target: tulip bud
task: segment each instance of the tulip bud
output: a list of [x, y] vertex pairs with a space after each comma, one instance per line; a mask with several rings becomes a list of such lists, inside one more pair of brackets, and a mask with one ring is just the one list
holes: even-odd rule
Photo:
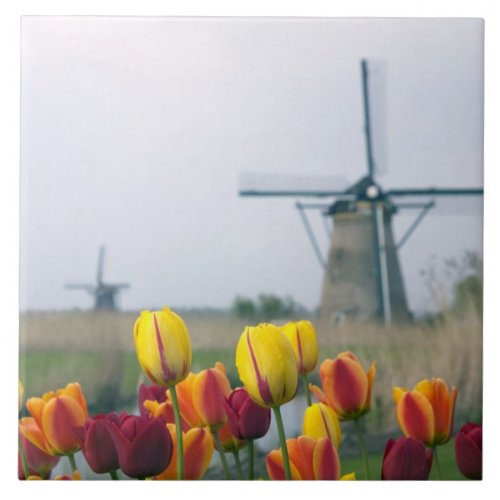
[[195, 410], [200, 416], [204, 424], [215, 430], [227, 421], [227, 415], [224, 406], [224, 400], [231, 392], [230, 384], [224, 372], [216, 368], [211, 368], [202, 371], [197, 374], [193, 382], [193, 386], [192, 399]]
[[110, 435], [115, 445], [121, 470], [130, 477], [141, 479], [158, 475], [166, 469], [171, 459], [173, 446], [171, 437], [164, 422], [159, 419], [121, 414], [119, 424], [111, 423], [109, 430]]
[[246, 389], [242, 388], [238, 388], [233, 391], [225, 401], [225, 407], [232, 433], [236, 437], [241, 440], [262, 438], [268, 432], [271, 420], [271, 413], [269, 408], [264, 408], [256, 404], [250, 397]]
[[[307, 436], [300, 436], [295, 439], [288, 439], [286, 442], [289, 456], [291, 473], [291, 479], [300, 480], [324, 480], [355, 479], [354, 475], [350, 474], [340, 478], [340, 463], [337, 451], [330, 440], [326, 438], [321, 438], [317, 440]], [[274, 480], [285, 480], [285, 475], [281, 450], [273, 450], [266, 456], [266, 467], [270, 478]]]
[[431, 447], [445, 443], [449, 440], [452, 431], [454, 410], [457, 393], [455, 386], [449, 391], [446, 383], [441, 379], [434, 379], [420, 381], [411, 392], [397, 386], [393, 390], [394, 399], [397, 405], [396, 412], [398, 422], [405, 436], [413, 438]]
[[[194, 428], [182, 433], [184, 457], [184, 479], [189, 480], [194, 480], [201, 479], [205, 473], [210, 463], [214, 450], [214, 446], [212, 436], [208, 429], [200, 428]], [[173, 443], [173, 453], [172, 458], [166, 470], [156, 476], [156, 479], [163, 480], [173, 480], [177, 479], [177, 455], [176, 428], [174, 424], [166, 424]]]
[[432, 450], [426, 450], [422, 443], [411, 438], [400, 437], [396, 441], [392, 438], [388, 440], [385, 448], [382, 467], [381, 478], [384, 480], [428, 480], [433, 460]]
[[[44, 479], [48, 479], [53, 468], [58, 464], [60, 457], [51, 455], [51, 451], [44, 437], [42, 432], [32, 417], [23, 417], [19, 423], [19, 434], [20, 442], [25, 454], [30, 476], [36, 475]], [[21, 456], [19, 452], [18, 463], [19, 479], [25, 479], [21, 461]]]
[[134, 326], [134, 340], [136, 352], [140, 366], [151, 381], [156, 384], [163, 386], [176, 384], [184, 379], [189, 373], [192, 355], [190, 337], [186, 326], [182, 318], [166, 307], [161, 311], [155, 312], [143, 311]]
[[365, 373], [357, 357], [350, 352], [344, 352], [339, 354], [335, 360], [327, 359], [320, 365], [320, 376], [323, 391], [316, 386], [311, 385], [311, 390], [319, 400], [333, 409], [340, 420], [356, 420], [370, 410], [371, 394], [376, 367], [374, 362], [369, 371]]
[[299, 374], [307, 374], [313, 371], [316, 366], [318, 358], [318, 347], [316, 337], [316, 332], [311, 322], [303, 320], [302, 321], [289, 323], [285, 325], [281, 328], [283, 332], [290, 342], [292, 346], [296, 356]]
[[83, 426], [88, 416], [85, 398], [78, 383], [70, 383], [65, 388], [45, 393], [41, 398], [29, 398], [25, 405], [42, 432], [52, 455], [66, 455], [75, 453], [80, 447], [78, 439], [74, 432], [74, 428]]
[[295, 397], [298, 385], [298, 372], [295, 354], [290, 343], [282, 332], [275, 326], [271, 324], [260, 324], [255, 327], [246, 327], [238, 342], [236, 353], [236, 364], [240, 378], [252, 399], [261, 406], [269, 408], [277, 407], [289, 401]]
[[303, 421], [303, 434], [310, 437], [317, 439], [325, 437], [331, 440], [334, 446], [338, 448], [340, 444], [342, 436], [338, 417], [332, 409], [323, 403], [314, 403], [305, 410]]
[[457, 466], [460, 472], [466, 477], [470, 479], [482, 479], [482, 424], [466, 423], [460, 430], [455, 437], [455, 457]]
[[108, 414], [101, 414], [87, 420], [84, 427], [76, 428], [75, 431], [80, 442], [81, 449], [86, 460], [92, 470], [98, 474], [108, 473], [119, 469], [119, 464], [118, 457], [115, 446], [110, 434], [110, 429], [111, 423], [119, 424], [120, 420], [118, 414], [113, 412]]

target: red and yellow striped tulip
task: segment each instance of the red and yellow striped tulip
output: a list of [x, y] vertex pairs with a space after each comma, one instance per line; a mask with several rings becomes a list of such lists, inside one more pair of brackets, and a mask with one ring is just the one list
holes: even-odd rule
[[264, 407], [275, 408], [289, 401], [295, 397], [298, 385], [298, 371], [296, 357], [291, 344], [279, 328], [271, 324], [260, 324], [255, 327], [246, 327], [239, 340], [236, 351], [236, 364], [240, 378], [252, 399], [258, 404]]
[[305, 410], [303, 421], [303, 434], [310, 437], [317, 439], [325, 437], [331, 440], [335, 447], [338, 448], [340, 444], [342, 436], [340, 425], [338, 418], [334, 411], [328, 406], [322, 403], [314, 403]]
[[299, 374], [303, 375], [311, 372], [316, 368], [318, 357], [318, 348], [316, 336], [316, 332], [311, 322], [303, 320], [298, 322], [292, 322], [285, 325], [281, 328], [283, 332], [290, 342], [292, 346], [296, 356]]
[[[339, 457], [336, 449], [328, 438], [321, 438], [317, 440], [308, 436], [299, 436], [298, 438], [286, 440], [289, 455], [291, 472], [291, 479], [298, 480], [324, 480], [355, 479], [354, 474], [349, 474], [341, 478], [340, 474], [341, 469]], [[285, 474], [281, 450], [273, 450], [266, 456], [266, 467], [270, 478], [274, 480], [285, 480]]]
[[[24, 417], [19, 422], [19, 431], [20, 443], [22, 446], [25, 454], [28, 467], [28, 473], [31, 475], [37, 475], [44, 479], [49, 478], [52, 470], [59, 462], [60, 457], [51, 454], [51, 450], [42, 432], [35, 421], [32, 417]], [[19, 478], [24, 479], [24, 472], [22, 469], [21, 457], [19, 453]]]
[[165, 386], [174, 385], [186, 378], [190, 370], [192, 355], [190, 338], [188, 330], [182, 318], [173, 312], [166, 306], [162, 311], [153, 312], [143, 311], [134, 326], [134, 342], [139, 364], [145, 373], [154, 384]]
[[327, 359], [320, 365], [320, 377], [322, 384], [322, 390], [316, 386], [311, 385], [311, 391], [319, 400], [333, 409], [340, 420], [356, 420], [370, 410], [372, 388], [377, 365], [373, 362], [369, 370], [366, 374], [357, 357], [352, 352], [341, 352], [335, 360]]
[[198, 373], [195, 377], [192, 388], [192, 401], [195, 409], [202, 419], [203, 424], [215, 430], [222, 426], [227, 420], [227, 414], [224, 404], [225, 398], [229, 397], [231, 390], [230, 384], [225, 372], [223, 365], [219, 363], [217, 367], [204, 370]]
[[393, 394], [396, 405], [396, 416], [402, 431], [406, 436], [418, 440], [431, 447], [446, 443], [450, 438], [452, 431], [454, 411], [457, 392], [455, 386], [450, 390], [444, 380], [437, 378], [430, 380], [421, 380], [412, 391], [399, 387], [393, 387]]
[[[203, 427], [204, 425], [203, 420], [196, 410], [193, 401], [193, 385], [197, 375], [192, 372], [191, 371], [183, 381], [176, 385], [177, 396], [179, 404], [181, 415], [185, 421], [189, 424], [190, 427]], [[171, 394], [169, 389], [167, 392], [168, 401], [171, 401]]]
[[[182, 433], [184, 460], [184, 479], [191, 480], [201, 479], [205, 473], [210, 463], [214, 450], [213, 438], [209, 430], [202, 428], [194, 428]], [[176, 429], [174, 424], [167, 424], [173, 443], [173, 453], [172, 458], [166, 470], [156, 476], [156, 479], [163, 480], [173, 480], [177, 479], [177, 456]]]
[[72, 454], [79, 450], [80, 446], [78, 438], [73, 428], [83, 426], [88, 416], [86, 401], [78, 383], [70, 383], [65, 388], [45, 393], [41, 398], [29, 398], [25, 405], [43, 434], [49, 450], [52, 455], [65, 455]]

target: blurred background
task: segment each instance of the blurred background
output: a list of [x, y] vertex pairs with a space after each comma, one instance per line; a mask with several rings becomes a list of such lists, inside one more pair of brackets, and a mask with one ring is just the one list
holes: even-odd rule
[[[140, 310], [168, 306], [183, 316], [193, 339], [193, 371], [224, 361], [233, 386], [239, 385], [234, 363], [234, 349], [245, 324], [308, 318], [317, 326], [322, 359], [348, 349], [356, 353], [367, 368], [373, 360], [378, 364], [372, 412], [364, 419], [368, 432], [389, 433], [396, 429], [392, 398], [392, 385], [413, 387], [421, 378], [440, 377], [459, 388], [456, 423], [482, 418], [482, 200], [474, 204], [463, 198], [426, 214], [397, 254], [409, 320], [384, 326], [376, 317], [355, 321], [319, 321], [319, 314], [326, 274], [314, 250], [328, 259], [333, 221], [319, 210], [308, 212], [306, 224], [294, 205], [303, 197], [240, 197], [241, 180], [250, 171], [256, 180], [273, 186], [315, 190], [346, 189], [367, 174], [366, 143], [360, 60], [370, 60], [370, 104], [376, 180], [384, 189], [483, 188], [483, 23], [476, 19], [259, 19], [28, 17], [22, 19], [20, 352], [21, 375], [28, 397], [76, 380], [82, 384], [92, 412], [134, 408], [136, 387], [143, 379], [133, 351], [132, 326]], [[391, 231], [395, 242], [402, 240], [420, 212], [400, 210], [392, 216]], [[288, 426], [299, 429], [291, 406]]]

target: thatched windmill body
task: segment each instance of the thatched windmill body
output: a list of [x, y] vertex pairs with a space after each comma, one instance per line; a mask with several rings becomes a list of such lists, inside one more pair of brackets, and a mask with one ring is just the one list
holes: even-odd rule
[[[477, 198], [483, 195], [483, 188], [412, 188], [384, 190], [375, 179], [375, 161], [373, 151], [370, 112], [368, 62], [362, 59], [361, 64], [365, 140], [367, 163], [367, 174], [346, 189], [339, 181], [337, 187], [307, 189], [304, 179], [293, 186], [283, 187], [275, 179], [262, 182], [262, 176], [249, 174], [244, 177], [240, 191], [240, 196], [284, 196], [326, 198], [334, 198], [330, 203], [296, 203], [307, 233], [320, 262], [325, 269], [320, 307], [320, 319], [328, 321], [342, 321], [348, 318], [363, 320], [377, 319], [385, 323], [409, 321], [410, 317], [398, 255], [398, 251], [407, 240], [428, 212], [443, 200], [460, 197]], [[327, 259], [323, 258], [311, 227], [305, 214], [305, 209], [318, 209], [333, 222], [333, 230]], [[404, 209], [418, 210], [417, 216], [397, 244], [393, 237], [392, 218], [398, 212]]]

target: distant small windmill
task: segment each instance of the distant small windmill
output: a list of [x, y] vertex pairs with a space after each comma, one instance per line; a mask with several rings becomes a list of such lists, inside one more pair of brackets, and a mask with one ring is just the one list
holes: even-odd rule
[[[350, 186], [338, 179], [330, 178], [317, 179], [310, 177], [277, 179], [276, 177], [248, 173], [243, 176], [239, 194], [243, 196], [282, 196], [335, 198], [331, 203], [296, 203], [314, 250], [325, 271], [320, 309], [320, 319], [338, 321], [346, 318], [367, 319], [378, 319], [387, 323], [408, 321], [410, 317], [397, 253], [429, 211], [444, 200], [460, 197], [477, 198], [482, 199], [483, 188], [410, 188], [385, 190], [375, 181], [376, 165], [373, 149], [368, 80], [368, 62], [362, 59], [361, 65], [364, 125], [367, 161], [367, 174]], [[305, 213], [305, 209], [320, 209], [333, 222], [333, 230], [328, 258], [324, 258]], [[420, 209], [418, 215], [397, 244], [393, 241], [392, 216], [401, 209]]]
[[105, 251], [105, 247], [101, 246], [99, 249], [96, 284], [66, 284], [65, 289], [76, 290], [74, 289], [84, 290], [94, 297], [94, 310], [116, 310], [116, 296], [121, 289], [128, 288], [129, 284], [125, 283], [111, 284], [107, 284], [103, 283], [103, 272]]

